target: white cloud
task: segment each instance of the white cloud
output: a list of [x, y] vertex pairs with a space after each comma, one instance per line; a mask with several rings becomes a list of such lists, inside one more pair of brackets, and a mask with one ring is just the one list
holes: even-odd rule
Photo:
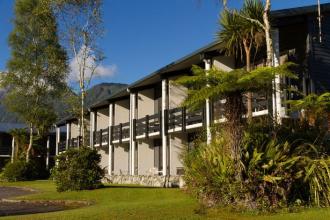
[[[85, 78], [88, 79], [90, 78], [92, 70], [95, 66], [94, 56], [91, 50], [87, 48], [85, 52], [83, 47], [79, 52], [77, 56], [72, 59], [69, 64], [70, 68], [70, 74], [69, 72], [68, 82], [71, 83], [75, 83], [79, 81], [79, 72], [80, 64], [82, 60], [83, 56], [84, 53], [88, 53], [89, 55], [86, 61], [86, 65]], [[109, 65], [105, 65], [99, 64], [96, 68], [93, 77], [98, 78], [104, 78], [111, 77], [116, 73], [118, 68], [115, 64]]]

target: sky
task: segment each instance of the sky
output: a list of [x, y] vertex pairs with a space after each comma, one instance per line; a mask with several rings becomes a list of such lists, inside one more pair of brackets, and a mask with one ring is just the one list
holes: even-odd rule
[[[131, 83], [188, 54], [198, 49], [215, 40], [215, 33], [219, 30], [218, 21], [219, 14], [221, 7], [217, 0], [104, 0], [103, 9], [103, 16], [105, 31], [105, 36], [98, 42], [106, 57], [99, 68], [101, 75], [93, 79], [93, 84], [104, 82]], [[10, 56], [10, 49], [7, 42], [8, 36], [12, 29], [12, 25], [14, 0], [0, 0], [0, 70], [6, 70], [6, 63]], [[272, 10], [294, 7], [316, 4], [318, 0], [272, 0]], [[241, 7], [243, 0], [228, 0], [230, 7], [239, 8]], [[321, 3], [329, 3], [330, 0], [321, 0]], [[74, 63], [71, 63], [74, 70]]]

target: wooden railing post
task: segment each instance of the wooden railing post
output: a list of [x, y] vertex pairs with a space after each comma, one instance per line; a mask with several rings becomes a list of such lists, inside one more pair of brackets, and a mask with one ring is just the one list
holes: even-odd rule
[[122, 123], [120, 123], [119, 126], [119, 142], [122, 143]]
[[182, 107], [182, 131], [185, 132], [186, 130], [186, 108], [184, 107]]
[[113, 126], [110, 126], [109, 131], [110, 131], [109, 138], [110, 136], [109, 143], [110, 144], [112, 144], [113, 140]]
[[[161, 112], [159, 112], [158, 115], [158, 129], [160, 133], [161, 129], [161, 124], [162, 126], [161, 119], [161, 115], [162, 117]], [[167, 121], [167, 123], [168, 123], [168, 122]], [[165, 130], [166, 130], [166, 129], [165, 128]]]
[[100, 129], [99, 134], [99, 144], [101, 148], [102, 145], [102, 129]]
[[134, 142], [136, 139], [136, 131], [137, 127], [136, 126], [136, 119], [133, 119], [133, 126], [132, 124], [133, 128], [133, 132], [132, 133]]
[[146, 115], [145, 128], [146, 128], [145, 131], [145, 135], [147, 139], [149, 136], [149, 115]]

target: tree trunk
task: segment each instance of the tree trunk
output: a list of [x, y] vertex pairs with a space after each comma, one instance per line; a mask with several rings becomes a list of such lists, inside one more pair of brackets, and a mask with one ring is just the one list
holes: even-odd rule
[[272, 39], [270, 31], [271, 27], [269, 19], [269, 15], [271, 6], [271, 0], [266, 0], [265, 7], [263, 15], [264, 28], [266, 41], [267, 55], [267, 66], [273, 66], [273, 48]]
[[82, 146], [84, 146], [85, 142], [84, 121], [84, 111], [85, 101], [84, 103], [85, 99], [84, 101], [85, 97], [85, 93], [84, 89], [82, 89], [81, 94], [81, 120], [80, 124], [81, 122], [81, 128], [80, 126], [81, 131], [82, 141]]
[[241, 160], [241, 152], [242, 128], [243, 123], [242, 118], [242, 114], [245, 110], [244, 105], [242, 99], [242, 93], [238, 92], [229, 95], [226, 100], [225, 109], [225, 111], [228, 127], [227, 133], [229, 138], [229, 143], [231, 154], [231, 156], [234, 161], [236, 168], [238, 178], [241, 174], [240, 158]]
[[32, 149], [33, 141], [33, 126], [31, 122], [30, 124], [30, 135], [28, 148], [26, 152], [26, 162], [29, 162], [30, 158], [30, 153]]
[[[249, 124], [252, 120], [253, 107], [252, 103], [252, 99], [253, 97], [252, 92], [248, 92], [247, 95], [247, 116], [248, 122]], [[247, 45], [247, 43], [245, 40], [244, 45], [246, 57], [246, 68], [247, 72], [250, 72], [251, 70], [251, 45]], [[250, 44], [252, 44], [251, 41]]]

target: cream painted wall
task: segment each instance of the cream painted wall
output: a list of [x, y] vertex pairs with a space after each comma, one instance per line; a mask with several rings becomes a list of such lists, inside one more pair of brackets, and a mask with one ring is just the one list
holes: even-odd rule
[[106, 108], [98, 109], [96, 112], [96, 130], [98, 130], [108, 128], [109, 124], [109, 111], [108, 107], [104, 107]]
[[129, 99], [124, 99], [126, 100], [123, 100], [115, 102], [114, 109], [114, 125], [119, 125], [117, 124], [129, 122], [129, 110], [130, 106]]
[[150, 89], [148, 89], [140, 91], [138, 94], [137, 100], [138, 104], [137, 114], [137, 118], [142, 118], [146, 116], [147, 115], [152, 115], [155, 113], [154, 94], [154, 89], [152, 88]]
[[177, 133], [175, 134], [170, 134], [169, 142], [170, 150], [170, 175], [176, 175], [177, 173], [177, 168], [182, 168], [183, 166], [180, 157], [182, 151], [187, 145], [187, 135], [184, 133]]
[[128, 174], [129, 169], [129, 145], [127, 144], [123, 144], [117, 145], [118, 144], [114, 145], [114, 174]]
[[109, 173], [106, 171], [108, 171], [109, 159], [109, 150], [108, 146], [104, 146], [102, 147], [97, 149], [99, 154], [101, 155], [101, 160], [100, 164], [101, 168], [106, 168], [105, 173]]
[[169, 78], [169, 109], [180, 107], [182, 103], [185, 99], [186, 97], [187, 89], [183, 86], [176, 84], [173, 81], [178, 78], [176, 77], [173, 77]]
[[235, 67], [235, 62], [234, 57], [224, 56], [218, 56], [220, 57], [215, 57], [213, 60], [213, 66], [221, 70], [228, 71], [230, 71], [234, 69]]
[[71, 138], [75, 138], [79, 136], [79, 131], [78, 122], [71, 122], [70, 129]]
[[148, 139], [140, 142], [141, 141], [136, 142], [138, 143], [138, 174], [141, 175], [149, 175], [153, 173], [149, 172], [154, 168], [154, 154], [153, 141], [152, 139]]

